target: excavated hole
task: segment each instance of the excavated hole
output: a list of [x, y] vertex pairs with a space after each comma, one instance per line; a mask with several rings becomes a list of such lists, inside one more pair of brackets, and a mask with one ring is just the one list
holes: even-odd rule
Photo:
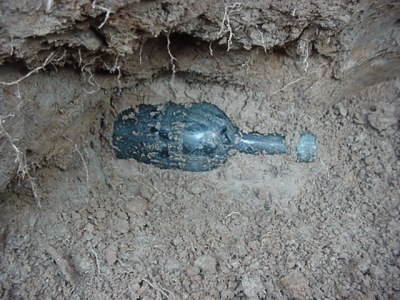
[[[350, 298], [359, 299], [376, 297], [395, 298], [398, 293], [399, 219], [399, 163], [400, 143], [398, 55], [379, 56], [359, 39], [345, 56], [319, 48], [312, 46], [307, 60], [296, 52], [297, 43], [292, 42], [265, 52], [262, 46], [227, 51], [226, 44], [210, 43], [188, 34], [168, 32], [145, 41], [141, 50], [117, 59], [112, 52], [101, 55], [94, 51], [82, 51], [83, 62], [79, 62], [78, 49], [67, 47], [63, 65], [48, 66], [17, 84], [0, 88], [0, 109], [6, 116], [0, 136], [0, 186], [2, 190], [0, 197], [0, 296], [5, 299], [49, 298], [82, 299], [231, 299], [268, 299]], [[285, 135], [287, 145], [293, 150], [301, 133], [308, 130], [318, 136], [318, 157], [314, 163], [297, 163], [295, 150], [283, 155], [247, 155], [233, 150], [228, 161], [215, 170], [199, 173], [162, 169], [132, 160], [115, 159], [111, 140], [114, 118], [123, 110], [142, 104], [158, 104], [168, 102], [206, 102], [218, 105], [243, 132], [276, 133]], [[21, 61], [0, 66], [0, 81], [12, 81], [30, 72]], [[15, 146], [25, 155], [21, 165], [16, 160]], [[22, 178], [16, 174], [20, 166], [27, 166], [28, 173]], [[164, 148], [161, 154], [167, 157], [174, 155]], [[12, 137], [11, 143], [5, 135], [5, 131]], [[47, 50], [39, 54], [46, 58]]]

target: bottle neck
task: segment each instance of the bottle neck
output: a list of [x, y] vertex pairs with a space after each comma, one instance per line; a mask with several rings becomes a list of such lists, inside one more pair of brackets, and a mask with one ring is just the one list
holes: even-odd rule
[[241, 152], [251, 154], [255, 154], [263, 152], [270, 155], [283, 154], [287, 152], [287, 147], [284, 143], [285, 137], [281, 135], [277, 135], [273, 134], [263, 135], [256, 133], [249, 133], [247, 134], [243, 134], [239, 137], [239, 141], [235, 145], [235, 149]]

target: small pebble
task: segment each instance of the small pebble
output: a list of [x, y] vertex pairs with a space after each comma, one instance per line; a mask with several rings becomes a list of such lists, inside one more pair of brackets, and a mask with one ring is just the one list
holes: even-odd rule
[[346, 117], [348, 113], [347, 109], [346, 109], [342, 103], [338, 103], [337, 106], [337, 107], [341, 116]]
[[117, 258], [117, 247], [113, 245], [110, 245], [105, 251], [105, 257], [108, 265], [112, 265], [116, 262]]

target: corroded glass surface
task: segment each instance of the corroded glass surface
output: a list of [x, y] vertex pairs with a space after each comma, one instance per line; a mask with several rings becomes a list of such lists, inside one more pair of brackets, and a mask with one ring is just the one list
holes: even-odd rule
[[198, 172], [214, 169], [227, 160], [229, 150], [233, 149], [250, 154], [264, 153], [273, 155], [286, 153], [287, 148], [284, 142], [284, 136], [278, 135], [264, 135], [256, 133], [242, 134], [236, 125], [227, 117], [225, 113], [216, 106], [208, 103], [188, 103], [178, 104], [170, 102], [165, 104], [153, 105], [140, 105], [133, 109], [124, 110], [115, 118], [112, 140], [117, 158], [122, 159], [134, 158], [138, 161], [158, 166], [162, 168], [172, 168]]

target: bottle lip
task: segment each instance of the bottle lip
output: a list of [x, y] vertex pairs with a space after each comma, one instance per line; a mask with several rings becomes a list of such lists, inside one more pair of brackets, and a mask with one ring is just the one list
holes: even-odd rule
[[296, 149], [297, 155], [297, 160], [300, 162], [313, 162], [317, 156], [317, 136], [312, 133], [308, 131], [306, 131], [301, 133], [299, 138], [298, 141]]

